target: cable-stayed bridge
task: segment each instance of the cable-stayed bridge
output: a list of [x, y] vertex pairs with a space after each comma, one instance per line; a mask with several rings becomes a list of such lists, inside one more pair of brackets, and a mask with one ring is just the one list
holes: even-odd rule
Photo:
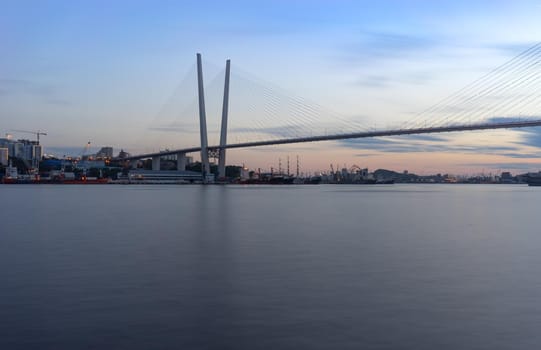
[[[541, 86], [540, 81], [541, 69], [541, 43], [538, 43], [515, 57], [398, 126], [375, 130], [355, 120], [349, 120], [316, 105], [282, 91], [278, 88], [268, 86], [249, 76], [242, 76], [252, 96], [237, 96], [246, 106], [244, 114], [263, 117], [246, 119], [253, 125], [244, 124], [228, 128], [229, 121], [230, 110], [230, 95], [231, 63], [227, 61], [224, 73], [222, 113], [219, 143], [209, 144], [206, 119], [206, 109], [201, 54], [197, 54], [197, 63], [195, 71], [197, 75], [197, 103], [199, 118], [199, 145], [191, 147], [181, 147], [170, 150], [133, 155], [126, 159], [134, 164], [141, 159], [152, 158], [153, 170], [159, 170], [160, 156], [177, 155], [178, 170], [184, 170], [187, 153], [200, 152], [202, 162], [203, 176], [210, 173], [209, 155], [219, 159], [219, 177], [225, 176], [225, 161], [227, 149], [363, 138], [494, 129], [504, 129], [541, 126]], [[263, 110], [258, 111], [252, 106], [258, 102], [253, 96], [256, 90], [266, 99], [261, 103]], [[228, 135], [231, 131], [246, 135], [245, 140], [228, 142]], [[320, 130], [315, 130], [315, 126], [320, 126]]]

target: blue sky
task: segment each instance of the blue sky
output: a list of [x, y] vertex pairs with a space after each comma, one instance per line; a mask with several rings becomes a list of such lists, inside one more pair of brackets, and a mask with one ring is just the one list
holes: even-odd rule
[[[95, 147], [109, 145], [135, 152], [191, 145], [198, 139], [184, 133], [159, 131], [160, 113], [193, 65], [196, 52], [201, 52], [209, 66], [207, 80], [212, 78], [212, 64], [219, 68], [230, 57], [234, 66], [341, 115], [345, 119], [376, 127], [402, 124], [418, 113], [539, 41], [541, 30], [541, 1], [229, 1], [3, 1], [0, 5], [0, 132], [5, 133], [13, 129], [45, 130], [50, 134], [42, 140], [45, 147], [61, 153], [66, 149], [82, 149], [89, 139]], [[526, 132], [506, 131], [475, 133], [450, 138], [446, 135], [433, 139], [409, 139], [330, 143], [231, 152], [230, 161], [254, 167], [270, 167], [286, 156], [299, 154], [309, 169], [326, 169], [328, 162], [353, 163], [371, 167], [408, 168], [421, 171], [436, 167], [443, 171], [490, 168], [490, 164], [522, 164], [515, 169], [540, 167], [537, 158], [541, 138], [534, 129]], [[232, 101], [232, 124], [241, 127], [253, 122], [243, 115], [239, 101]], [[177, 121], [179, 125], [193, 124], [198, 115], [193, 115]], [[218, 124], [219, 116], [209, 115], [209, 129]], [[220, 102], [218, 96], [209, 95], [208, 100]], [[372, 155], [358, 160], [358, 154]]]

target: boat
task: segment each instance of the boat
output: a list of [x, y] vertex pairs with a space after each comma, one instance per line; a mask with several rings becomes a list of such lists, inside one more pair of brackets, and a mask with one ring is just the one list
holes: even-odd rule
[[306, 184], [311, 184], [316, 185], [321, 183], [322, 181], [322, 177], [320, 176], [312, 176], [308, 178], [303, 182]]
[[6, 168], [4, 176], [2, 179], [2, 184], [26, 184], [39, 183], [40, 179], [39, 174], [35, 173], [30, 174], [22, 175], [18, 173], [18, 169], [12, 165], [11, 160], [9, 164]]
[[110, 183], [110, 179], [106, 178], [104, 178], [86, 177], [84, 176], [79, 179], [67, 179], [61, 180], [57, 182], [52, 182], [50, 183], [65, 184], [106, 184]]
[[278, 176], [272, 176], [272, 177], [268, 179], [268, 184], [293, 184], [293, 183], [295, 179], [294, 177], [281, 175], [276, 175]]

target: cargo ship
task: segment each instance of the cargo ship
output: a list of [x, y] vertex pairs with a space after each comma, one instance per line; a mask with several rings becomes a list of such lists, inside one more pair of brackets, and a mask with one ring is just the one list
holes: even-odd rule
[[89, 178], [83, 177], [79, 179], [64, 180], [45, 178], [36, 177], [21, 175], [17, 177], [5, 177], [1, 180], [3, 184], [57, 184], [74, 185], [81, 184], [85, 185], [96, 184], [107, 184], [111, 182], [111, 180], [107, 178]]
[[34, 172], [27, 174], [18, 174], [17, 168], [10, 164], [6, 169], [4, 176], [1, 183], [6, 184], [105, 184], [110, 183], [110, 179], [84, 176], [77, 177], [72, 173], [60, 173], [52, 177], [41, 177], [38, 173]]
[[10, 177], [6, 177], [2, 178], [2, 183], [5, 184], [36, 184], [40, 183], [40, 181], [39, 177], [35, 177], [27, 175], [27, 176]]
[[16, 167], [12, 166], [11, 161], [7, 167], [6, 167], [4, 176], [2, 179], [2, 184], [24, 184], [39, 183], [40, 178], [38, 174], [34, 174], [22, 175], [18, 174], [18, 171]]
[[107, 178], [103, 178], [87, 177], [84, 176], [79, 179], [74, 179], [52, 180], [42, 180], [41, 183], [60, 184], [106, 184], [110, 183], [111, 180]]

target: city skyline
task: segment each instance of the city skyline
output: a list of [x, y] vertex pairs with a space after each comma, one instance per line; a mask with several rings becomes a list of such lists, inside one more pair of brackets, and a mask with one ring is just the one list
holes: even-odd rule
[[[403, 123], [430, 106], [536, 43], [541, 6], [538, 1], [507, 2], [503, 1], [452, 2], [386, 1], [373, 4], [343, 1], [337, 3], [304, 1], [275, 3], [265, 5], [246, 2], [198, 4], [194, 2], [103, 2], [71, 3], [67, 1], [4, 4], [0, 28], [4, 35], [0, 61], [5, 69], [0, 75], [2, 134], [14, 129], [45, 130], [50, 134], [42, 140], [46, 154], [51, 149], [58, 155], [69, 149], [82, 149], [89, 139], [96, 147], [109, 146], [134, 153], [166, 148], [183, 147], [188, 140], [183, 133], [159, 131], [152, 122], [160, 119], [159, 114], [194, 61], [196, 51], [220, 68], [227, 57], [243, 70], [354, 121], [377, 126]], [[536, 130], [509, 131], [474, 132], [426, 137], [407, 136], [396, 138], [359, 140], [229, 151], [228, 163], [267, 168], [280, 157], [300, 155], [307, 169], [325, 169], [329, 163], [352, 163], [371, 168], [407, 169], [419, 172], [460, 172], [485, 169], [538, 170], [541, 144], [540, 132]], [[209, 129], [219, 126], [219, 115], [208, 115]], [[230, 113], [231, 121], [243, 124], [242, 116]], [[197, 123], [195, 115], [181, 121]], [[15, 138], [30, 138], [14, 132]]]

